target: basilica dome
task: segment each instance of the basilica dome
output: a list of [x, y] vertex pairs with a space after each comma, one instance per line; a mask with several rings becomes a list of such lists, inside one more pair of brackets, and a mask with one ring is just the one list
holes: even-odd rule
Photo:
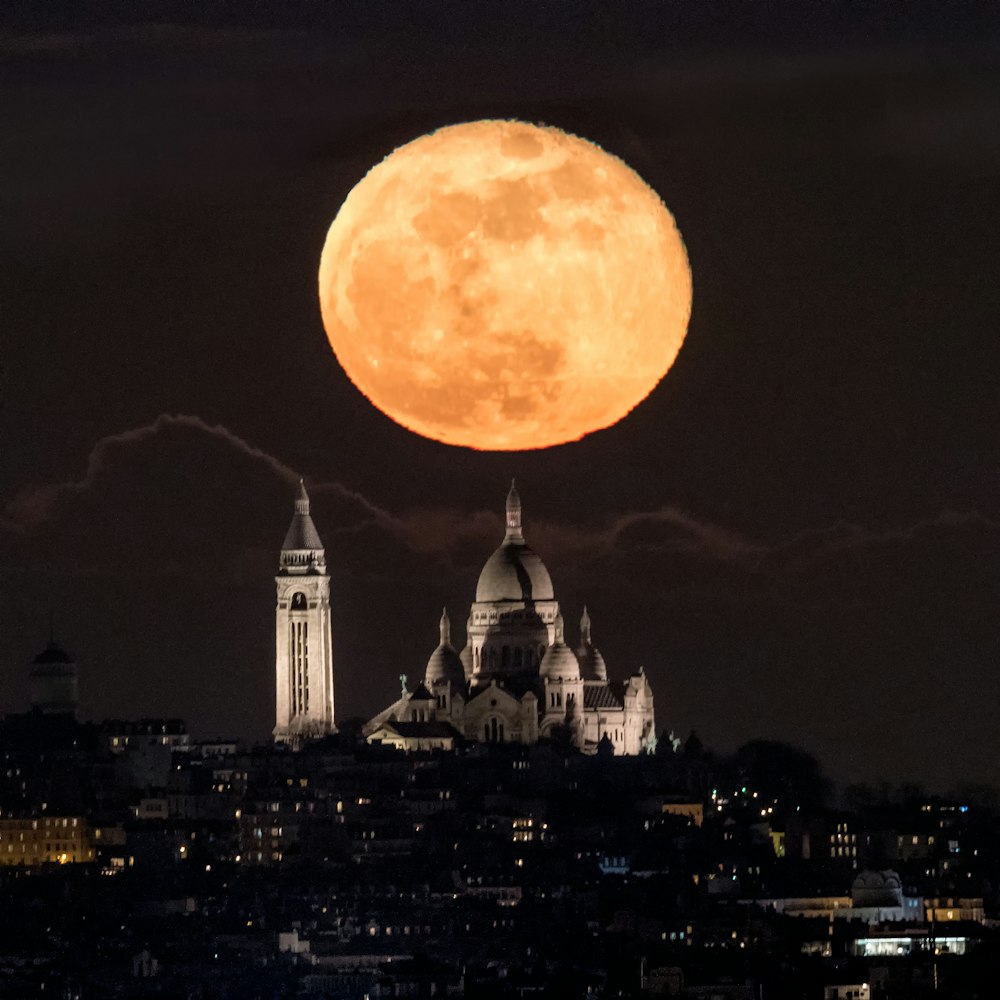
[[476, 593], [476, 602], [521, 601], [554, 601], [553, 585], [548, 571], [539, 556], [525, 543], [522, 531], [520, 498], [513, 481], [506, 502], [506, 534], [503, 544], [494, 552], [486, 563], [479, 577]]
[[484, 566], [479, 578], [476, 591], [476, 602], [513, 601], [547, 601], [554, 600], [553, 586], [549, 573], [539, 556], [524, 543], [506, 541], [491, 556]]

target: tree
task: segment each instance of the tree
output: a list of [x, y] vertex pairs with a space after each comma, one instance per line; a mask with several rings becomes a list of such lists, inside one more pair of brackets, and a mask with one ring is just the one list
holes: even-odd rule
[[776, 802], [779, 809], [816, 809], [824, 806], [831, 791], [831, 782], [824, 776], [817, 760], [805, 750], [779, 741], [755, 740], [745, 744], [737, 750], [732, 759], [736, 776], [751, 792], [755, 791], [767, 803]]
[[349, 747], [356, 747], [361, 745], [363, 741], [362, 731], [366, 721], [364, 718], [355, 716], [346, 719], [338, 723], [338, 734], [343, 745]]

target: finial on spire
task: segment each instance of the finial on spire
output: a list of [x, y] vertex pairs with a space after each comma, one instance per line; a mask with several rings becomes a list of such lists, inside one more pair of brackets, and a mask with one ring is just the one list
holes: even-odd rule
[[591, 642], [591, 620], [586, 605], [584, 605], [583, 612], [580, 621], [581, 638], [584, 645], [589, 645]]
[[521, 539], [521, 502], [515, 481], [512, 477], [511, 486], [506, 499], [506, 525], [508, 538]]
[[447, 608], [444, 607], [440, 621], [440, 642], [442, 646], [450, 646], [451, 642], [450, 637], [450, 619], [448, 615]]
[[298, 514], [310, 514], [310, 500], [304, 484], [304, 480], [300, 476], [299, 481], [299, 491], [298, 496], [295, 502], [295, 509]]
[[555, 620], [555, 642], [564, 642], [564, 619], [561, 611], [557, 613]]

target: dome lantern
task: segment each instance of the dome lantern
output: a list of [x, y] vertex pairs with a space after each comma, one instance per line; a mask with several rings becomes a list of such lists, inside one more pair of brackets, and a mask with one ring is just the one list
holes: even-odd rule
[[514, 541], [523, 541], [522, 526], [522, 513], [520, 496], [516, 488], [516, 481], [512, 479], [511, 486], [506, 499], [506, 539]]

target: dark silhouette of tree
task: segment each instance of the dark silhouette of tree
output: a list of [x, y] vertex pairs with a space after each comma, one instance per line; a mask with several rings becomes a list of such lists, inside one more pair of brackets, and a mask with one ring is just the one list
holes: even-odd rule
[[548, 741], [553, 748], [563, 753], [570, 753], [576, 751], [576, 746], [574, 740], [574, 729], [571, 725], [564, 723], [556, 723], [548, 730]]
[[362, 731], [366, 721], [363, 717], [350, 717], [338, 723], [338, 734], [343, 745], [351, 747], [360, 745], [363, 741]]
[[777, 802], [779, 810], [799, 808], [803, 810], [822, 808], [826, 803], [832, 787], [831, 782], [824, 776], [817, 760], [806, 751], [779, 741], [755, 740], [745, 744], [737, 750], [732, 759], [736, 776], [741, 783], [759, 795], [766, 802]]
[[702, 757], [704, 753], [704, 745], [693, 728], [683, 747], [685, 755], [694, 759], [698, 759]]

